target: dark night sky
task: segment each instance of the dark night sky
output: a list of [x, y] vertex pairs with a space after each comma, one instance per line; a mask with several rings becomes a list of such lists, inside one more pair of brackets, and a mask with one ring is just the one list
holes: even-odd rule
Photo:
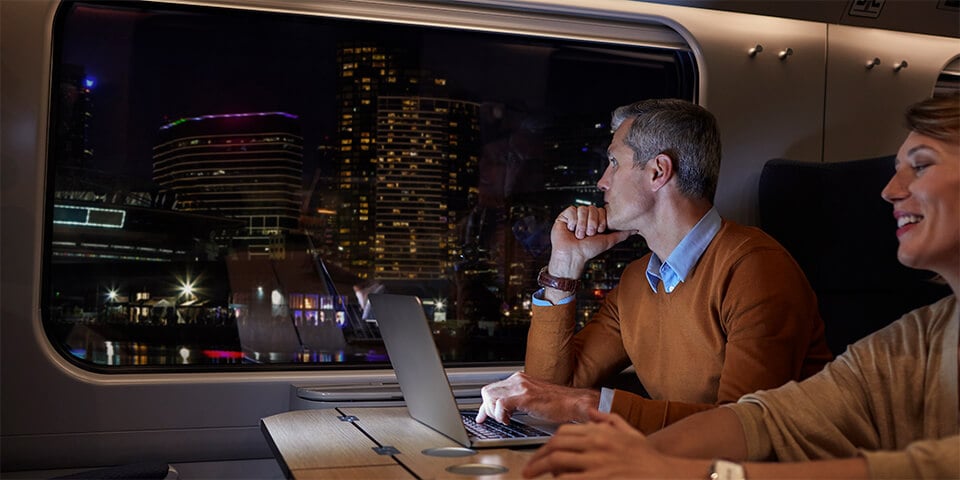
[[[364, 39], [377, 34], [393, 43], [412, 27], [370, 27], [318, 18], [238, 13], [208, 15], [202, 9], [180, 14], [149, 13], [129, 3], [108, 9], [81, 6], [62, 18], [62, 62], [85, 67], [88, 76], [96, 78], [89, 141], [95, 152], [93, 167], [148, 179], [151, 168], [151, 153], [160, 125], [187, 116], [258, 111], [283, 111], [299, 115], [303, 126], [305, 171], [314, 167], [314, 151], [323, 136], [333, 134], [335, 118], [335, 48], [338, 40], [350, 37]], [[669, 95], [669, 74], [650, 69], [651, 63], [595, 62], [586, 68], [571, 68], [550, 58], [553, 48], [538, 40], [491, 43], [489, 35], [419, 29], [421, 66], [447, 77], [452, 90], [476, 100], [500, 102], [538, 114], [554, 114], [569, 110], [595, 109], [601, 119], [615, 106], [645, 97]], [[561, 82], [546, 88], [548, 73]]]

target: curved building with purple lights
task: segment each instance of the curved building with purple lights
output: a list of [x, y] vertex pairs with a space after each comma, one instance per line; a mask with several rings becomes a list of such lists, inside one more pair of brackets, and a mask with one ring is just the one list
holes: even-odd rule
[[153, 179], [165, 193], [174, 197], [173, 209], [178, 210], [243, 220], [246, 226], [239, 232], [220, 232], [216, 241], [242, 247], [249, 256], [277, 256], [275, 249], [282, 248], [284, 235], [298, 227], [302, 176], [303, 140], [298, 116], [283, 112], [247, 113], [197, 116], [179, 119], [161, 127], [158, 144], [153, 148]]

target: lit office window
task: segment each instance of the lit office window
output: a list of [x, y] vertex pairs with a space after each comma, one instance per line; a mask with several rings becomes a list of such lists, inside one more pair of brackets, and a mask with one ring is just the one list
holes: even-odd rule
[[[522, 362], [536, 273], [549, 257], [549, 230], [559, 210], [576, 202], [602, 202], [595, 185], [605, 163], [611, 109], [639, 99], [662, 97], [694, 98], [697, 74], [691, 51], [680, 44], [611, 43], [289, 14], [121, 2], [66, 2], [56, 18], [48, 202], [42, 311], [50, 342], [75, 363], [104, 371], [272, 368], [384, 367], [386, 359], [377, 324], [365, 302], [370, 293], [387, 292], [419, 295], [445, 361], [450, 365]], [[645, 252], [639, 238], [594, 261], [583, 280], [589, 286], [577, 305], [587, 319], [627, 262]]]

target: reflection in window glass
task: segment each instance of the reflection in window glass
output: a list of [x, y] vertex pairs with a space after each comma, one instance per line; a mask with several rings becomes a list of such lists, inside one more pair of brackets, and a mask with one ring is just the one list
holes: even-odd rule
[[[651, 97], [692, 98], [695, 73], [690, 52], [653, 48], [322, 18], [154, 5], [75, 3], [59, 12], [55, 28], [54, 91], [45, 274], [44, 324], [52, 342], [77, 362], [123, 372], [128, 366], [230, 368], [252, 364], [383, 367], [386, 357], [366, 297], [379, 291], [420, 296], [446, 363], [522, 362], [536, 273], [549, 257], [549, 230], [558, 211], [575, 202], [603, 202], [594, 185], [605, 164], [610, 112], [615, 106]], [[591, 263], [577, 305], [586, 321], [627, 263], [645, 252], [638, 237]]]

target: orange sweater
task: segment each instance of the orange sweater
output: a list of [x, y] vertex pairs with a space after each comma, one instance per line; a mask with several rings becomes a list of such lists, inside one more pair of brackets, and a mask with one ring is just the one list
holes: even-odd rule
[[736, 400], [742, 395], [808, 377], [822, 368], [832, 357], [825, 341], [823, 323], [819, 315], [816, 298], [801, 269], [781, 245], [758, 229], [725, 221], [686, 280], [671, 293], [653, 293], [644, 274], [650, 254], [626, 266], [618, 285], [607, 296], [600, 309], [580, 332], [574, 333], [575, 302], [560, 306], [534, 307], [527, 343], [525, 372], [531, 376], [557, 384], [598, 389], [603, 381], [632, 364], [652, 400], [619, 390], [614, 393], [612, 409], [647, 434], [695, 412]]

